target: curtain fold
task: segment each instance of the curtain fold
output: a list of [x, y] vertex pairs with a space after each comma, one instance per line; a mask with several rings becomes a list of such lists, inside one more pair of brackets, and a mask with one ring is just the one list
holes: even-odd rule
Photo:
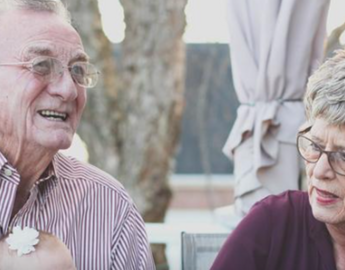
[[[299, 127], [305, 120], [304, 110], [302, 101], [307, 80], [311, 73], [322, 62], [323, 44], [326, 32], [326, 22], [329, 4], [329, 0], [321, 0], [315, 1], [303, 0], [227, 0], [228, 14], [228, 23], [230, 42], [230, 51], [234, 85], [240, 105], [237, 111], [237, 118], [222, 151], [230, 158], [236, 158], [235, 152], [237, 147], [243, 143], [244, 134], [251, 134], [253, 141], [253, 152], [250, 158], [254, 172], [251, 183], [247, 179], [244, 187], [238, 178], [236, 197], [255, 189], [264, 182], [257, 173], [260, 169], [267, 169], [276, 165], [280, 149], [280, 143], [295, 144], [297, 131]], [[298, 159], [297, 155], [290, 158]], [[297, 181], [296, 178], [289, 181]]]

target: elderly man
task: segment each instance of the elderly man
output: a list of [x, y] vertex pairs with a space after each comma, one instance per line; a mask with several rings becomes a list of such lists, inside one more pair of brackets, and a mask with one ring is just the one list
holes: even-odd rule
[[94, 167], [86, 165], [57, 153], [60, 149], [64, 149], [70, 146], [86, 102], [86, 88], [92, 87], [96, 84], [98, 75], [97, 69], [89, 63], [79, 36], [70, 23], [68, 12], [60, 1], [36, 0], [0, 0], [0, 170], [0, 238], [15, 226], [27, 226], [52, 233], [61, 239], [69, 249], [78, 269], [100, 270], [104, 269], [155, 269], [145, 230], [144, 223], [135, 206], [122, 186], [110, 176]]

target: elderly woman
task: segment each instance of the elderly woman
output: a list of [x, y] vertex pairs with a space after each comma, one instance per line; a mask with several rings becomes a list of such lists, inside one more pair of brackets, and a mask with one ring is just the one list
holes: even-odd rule
[[305, 162], [308, 188], [308, 192], [296, 191], [288, 191], [277, 196], [270, 196], [257, 203], [228, 238], [217, 257], [211, 269], [216, 270], [251, 270], [256, 269], [261, 270], [345, 270], [345, 51], [339, 51], [336, 56], [322, 65], [309, 80], [305, 101], [308, 124], [298, 135], [297, 146], [300, 154]]

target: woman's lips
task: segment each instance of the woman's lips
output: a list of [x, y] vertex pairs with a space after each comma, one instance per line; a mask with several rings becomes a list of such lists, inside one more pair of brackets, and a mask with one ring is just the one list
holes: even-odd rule
[[334, 194], [321, 189], [315, 188], [317, 194], [316, 199], [318, 202], [319, 203], [323, 205], [327, 205], [335, 203], [339, 198], [339, 197]]

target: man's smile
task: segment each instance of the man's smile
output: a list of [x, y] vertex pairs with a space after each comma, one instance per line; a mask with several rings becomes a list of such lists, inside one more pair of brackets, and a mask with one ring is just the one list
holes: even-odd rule
[[43, 117], [49, 120], [58, 121], [66, 121], [68, 118], [69, 117], [68, 113], [64, 113], [51, 110], [41, 110], [37, 112]]

